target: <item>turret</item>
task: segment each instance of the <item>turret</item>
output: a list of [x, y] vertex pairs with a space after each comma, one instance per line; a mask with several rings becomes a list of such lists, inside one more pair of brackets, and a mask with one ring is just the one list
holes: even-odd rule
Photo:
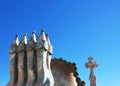
[[16, 34], [15, 39], [12, 44], [11, 44], [9, 53], [12, 54], [10, 53], [15, 53], [19, 44], [18, 34], [17, 36]]
[[24, 85], [25, 86], [27, 81], [27, 39], [26, 35], [28, 34], [24, 33], [22, 40], [20, 42], [18, 49], [18, 81], [17, 86], [23, 86]]
[[36, 37], [36, 32], [34, 31], [33, 30], [32, 35], [30, 38], [30, 42], [31, 40], [34, 44], [35, 43], [37, 42]]
[[44, 48], [46, 51], [48, 48], [46, 37], [43, 29], [42, 28], [41, 33], [38, 38], [37, 41], [37, 46], [40, 50], [40, 48]]
[[48, 43], [48, 50], [49, 54], [53, 55], [52, 54], [52, 47], [48, 34], [46, 34], [46, 38]]
[[19, 35], [16, 35], [14, 43], [17, 47], [19, 45], [19, 41], [18, 36]]
[[10, 55], [10, 82], [6, 85], [9, 86], [15, 86], [17, 82], [18, 78], [18, 67], [17, 69], [18, 62], [17, 64], [18, 60], [18, 54], [17, 50], [19, 43], [18, 35], [16, 35], [14, 42], [11, 44], [9, 53]]
[[48, 47], [47, 54], [47, 65], [48, 69], [49, 73], [48, 71], [49, 74], [47, 76], [50, 83], [50, 86], [54, 86], [54, 80], [51, 70], [51, 65], [50, 67], [51, 63], [52, 53], [52, 46], [50, 42], [50, 40], [48, 34], [46, 34], [47, 43]]
[[27, 57], [27, 66], [28, 74], [28, 78], [27, 85], [30, 86], [36, 86], [37, 82], [37, 52], [36, 43], [37, 43], [35, 31], [34, 32], [33, 30], [32, 35], [29, 40], [28, 42], [28, 46]]

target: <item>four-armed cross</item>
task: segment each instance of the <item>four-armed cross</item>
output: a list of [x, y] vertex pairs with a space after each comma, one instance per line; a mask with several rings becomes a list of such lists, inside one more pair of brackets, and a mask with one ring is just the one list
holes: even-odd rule
[[90, 68], [90, 74], [89, 78], [90, 82], [90, 86], [96, 86], [96, 77], [94, 73], [93, 69], [98, 66], [97, 62], [93, 62], [93, 57], [89, 56], [91, 57], [88, 58], [89, 62], [85, 64], [86, 68]]

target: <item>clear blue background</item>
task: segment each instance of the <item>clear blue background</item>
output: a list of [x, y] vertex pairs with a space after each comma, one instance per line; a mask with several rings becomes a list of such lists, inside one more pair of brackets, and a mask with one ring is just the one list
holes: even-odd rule
[[15, 34], [19, 34], [19, 39], [21, 39], [24, 32], [27, 32], [28, 39], [31, 35], [31, 33], [34, 29], [39, 36], [41, 28], [44, 28], [46, 33], [48, 33], [50, 37], [51, 42], [54, 48], [53, 49], [53, 57], [57, 57], [57, 58], [61, 57], [68, 61], [75, 62], [77, 65], [80, 78], [86, 82], [86, 86], [89, 86], [89, 69], [86, 69], [84, 65], [88, 60], [88, 56], [93, 56], [95, 61], [99, 62], [99, 66], [95, 69], [95, 73], [97, 78], [97, 86], [120, 86], [120, 65], [119, 67], [120, 59], [120, 1], [118, 0], [0, 0], [0, 86], [6, 86], [7, 82], [8, 82], [10, 77], [9, 72], [9, 47], [12, 42], [13, 42], [15, 35]]

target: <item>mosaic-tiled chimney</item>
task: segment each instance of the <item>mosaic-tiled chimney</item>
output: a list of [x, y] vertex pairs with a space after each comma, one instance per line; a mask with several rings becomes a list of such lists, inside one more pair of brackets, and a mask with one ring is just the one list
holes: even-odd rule
[[39, 38], [36, 37], [35, 32], [32, 32], [32, 35], [28, 41], [27, 38], [27, 34], [25, 33], [21, 41], [19, 43], [18, 35], [16, 35], [15, 40], [10, 47], [10, 80], [7, 86], [54, 86], [54, 79], [51, 70], [50, 66], [52, 53], [52, 46], [50, 42], [49, 38], [47, 34], [45, 36], [44, 30], [41, 30], [41, 34], [37, 37]]

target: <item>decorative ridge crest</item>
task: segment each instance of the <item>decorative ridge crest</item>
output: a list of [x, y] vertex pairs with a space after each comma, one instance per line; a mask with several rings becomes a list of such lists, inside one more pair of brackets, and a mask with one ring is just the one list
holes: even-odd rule
[[79, 73], [77, 71], [76, 63], [73, 62], [73, 63], [65, 60], [61, 58], [56, 58], [52, 59], [52, 62], [57, 61], [58, 62], [62, 62], [66, 64], [67, 65], [71, 65], [72, 67], [73, 74], [76, 79], [76, 81], [78, 85], [76, 86], [85, 86], [85, 82], [80, 79], [79, 77]]

